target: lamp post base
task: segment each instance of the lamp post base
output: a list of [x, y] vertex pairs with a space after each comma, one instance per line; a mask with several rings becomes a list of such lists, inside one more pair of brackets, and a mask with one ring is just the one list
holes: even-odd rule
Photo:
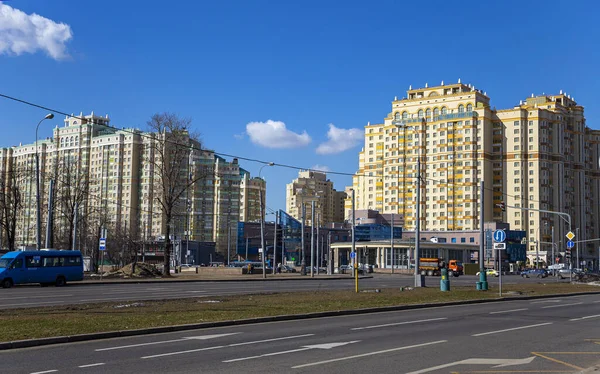
[[425, 287], [425, 277], [424, 275], [418, 274], [419, 275], [415, 275], [415, 287]]

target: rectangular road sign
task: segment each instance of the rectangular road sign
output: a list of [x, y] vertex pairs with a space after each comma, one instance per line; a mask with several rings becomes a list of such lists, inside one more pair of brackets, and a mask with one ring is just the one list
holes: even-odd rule
[[99, 250], [105, 250], [106, 248], [106, 239], [104, 238], [100, 238], [99, 245]]
[[500, 243], [493, 243], [493, 249], [496, 250], [502, 250], [506, 249], [506, 243], [502, 243], [504, 242]]

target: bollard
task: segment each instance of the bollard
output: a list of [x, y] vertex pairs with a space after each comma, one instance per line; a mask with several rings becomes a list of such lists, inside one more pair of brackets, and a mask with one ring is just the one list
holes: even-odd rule
[[440, 287], [441, 291], [445, 292], [450, 290], [450, 282], [448, 278], [448, 271], [446, 268], [442, 268], [441, 272], [441, 276]]
[[198, 273], [198, 267], [196, 265], [195, 271], [197, 275]]
[[488, 290], [488, 284], [485, 270], [483, 271], [481, 271], [479, 275], [479, 282], [477, 282], [477, 290], [481, 290], [486, 291]]

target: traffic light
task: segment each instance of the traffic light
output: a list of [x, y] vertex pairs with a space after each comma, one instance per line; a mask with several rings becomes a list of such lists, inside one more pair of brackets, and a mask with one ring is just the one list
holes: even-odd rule
[[506, 204], [503, 202], [496, 204], [496, 206], [501, 208], [502, 211], [506, 211]]

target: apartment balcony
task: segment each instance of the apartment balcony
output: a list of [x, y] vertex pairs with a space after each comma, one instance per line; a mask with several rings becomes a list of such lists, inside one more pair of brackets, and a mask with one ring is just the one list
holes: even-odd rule
[[[436, 116], [433, 117], [433, 120], [426, 118], [427, 122], [443, 121], [446, 120], [457, 119], [477, 117], [477, 112], [473, 111], [470, 112], [454, 113]], [[392, 125], [398, 125], [403, 126], [407, 124], [414, 123], [418, 123], [422, 122], [423, 118], [412, 118], [408, 119], [404, 119], [399, 121], [392, 121]]]

